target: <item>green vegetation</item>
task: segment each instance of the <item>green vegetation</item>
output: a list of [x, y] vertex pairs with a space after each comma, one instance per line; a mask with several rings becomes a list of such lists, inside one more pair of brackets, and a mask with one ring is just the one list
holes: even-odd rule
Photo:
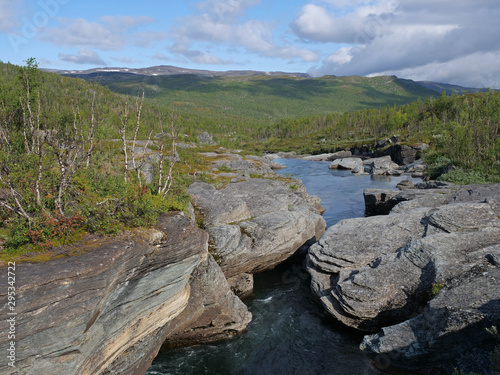
[[[308, 153], [329, 152], [364, 144], [372, 144], [376, 141], [396, 134], [408, 144], [428, 143], [431, 147], [424, 156], [427, 163], [431, 164], [429, 173], [433, 179], [445, 171], [450, 171], [442, 178], [451, 182], [464, 183], [475, 182], [500, 181], [500, 140], [498, 136], [500, 131], [500, 92], [490, 91], [488, 92], [449, 97], [444, 95], [399, 106], [388, 106], [378, 109], [370, 109], [347, 113], [282, 120], [264, 130], [267, 140], [254, 147], [271, 151], [283, 151], [293, 149], [299, 152]], [[451, 169], [452, 165], [459, 169]]]
[[[203, 130], [212, 133], [220, 145], [245, 149], [241, 154], [274, 151], [296, 151], [300, 153], [322, 153], [367, 144], [398, 134], [400, 139], [411, 145], [425, 142], [431, 146], [424, 156], [431, 176], [458, 183], [479, 183], [500, 180], [500, 142], [498, 138], [500, 127], [500, 93], [494, 91], [464, 95], [432, 97], [434, 92], [393, 77], [324, 77], [315, 79], [265, 76], [204, 78], [191, 75], [145, 77], [132, 75], [126, 80], [116, 80], [113, 75], [100, 77], [102, 85], [39, 71], [35, 59], [28, 59], [25, 68], [0, 63], [0, 241], [4, 255], [44, 249], [56, 245], [78, 240], [86, 233], [114, 234], [124, 229], [152, 225], [160, 213], [173, 209], [185, 209], [188, 202], [186, 188], [195, 178], [223, 187], [229, 179], [208, 174], [210, 161], [198, 154], [202, 151], [216, 151], [217, 147], [176, 150], [174, 141], [194, 141]], [[140, 171], [146, 163], [149, 168], [149, 180]], [[171, 162], [170, 155], [180, 155], [181, 162]], [[223, 167], [219, 172], [232, 172]]]
[[436, 95], [435, 91], [424, 88], [420, 85], [388, 76], [371, 78], [326, 76], [319, 78], [308, 78], [283, 76], [277, 77], [263, 75], [239, 77], [201, 77], [193, 75], [151, 76], [112, 74], [106, 74], [99, 76], [81, 76], [86, 79], [100, 83], [119, 93], [133, 95], [145, 88], [147, 97], [158, 103], [173, 103], [177, 111], [183, 118], [183, 131], [187, 134], [198, 134], [202, 129], [219, 135], [218, 140], [221, 144], [237, 146], [237, 142], [252, 140], [258, 141], [266, 138], [266, 129], [284, 119], [308, 116], [325, 116], [330, 114], [384, 106], [405, 104], [420, 98], [425, 98]]
[[[114, 234], [126, 228], [148, 227], [154, 224], [159, 214], [172, 209], [185, 210], [188, 202], [186, 187], [193, 180], [178, 171], [185, 166], [168, 159], [174, 152], [172, 139], [177, 139], [174, 119], [165, 114], [165, 108], [158, 108], [139, 97], [131, 99], [112, 93], [105, 87], [38, 71], [36, 59], [28, 59], [26, 68], [5, 64], [0, 65], [0, 218], [0, 244], [3, 248], [0, 259], [28, 252], [45, 250], [51, 247], [79, 240], [86, 233]], [[149, 140], [140, 147], [138, 139], [164, 132], [168, 134], [152, 144]], [[151, 181], [144, 181], [143, 174], [139, 172], [146, 162], [153, 168]], [[153, 152], [159, 156], [152, 161], [147, 158]]]
[[441, 290], [444, 286], [444, 283], [434, 283], [433, 285], [432, 283], [431, 294], [434, 298]]
[[104, 75], [93, 78], [117, 92], [135, 94], [143, 84], [147, 94], [156, 104], [174, 103], [177, 111], [183, 115], [183, 132], [193, 139], [196, 134], [205, 130], [215, 135], [221, 145], [263, 152], [294, 151], [301, 153], [314, 153], [330, 152], [364, 144], [371, 144], [378, 140], [397, 134], [409, 144], [428, 143], [432, 147], [424, 156], [431, 165], [439, 156], [449, 159], [448, 165], [433, 165], [430, 176], [437, 179], [443, 171], [449, 172], [440, 179], [457, 183], [481, 183], [500, 180], [500, 166], [498, 157], [500, 149], [498, 141], [500, 96], [496, 91], [460, 95], [435, 97], [436, 92], [409, 81], [388, 76], [371, 78], [326, 76], [318, 78], [254, 76], [238, 77], [201, 77], [193, 75], [158, 76], [136, 76]]

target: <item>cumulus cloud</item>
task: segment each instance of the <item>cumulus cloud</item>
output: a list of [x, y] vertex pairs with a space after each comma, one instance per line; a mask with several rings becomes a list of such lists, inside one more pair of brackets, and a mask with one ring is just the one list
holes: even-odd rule
[[[213, 46], [236, 47], [241, 47], [249, 52], [268, 57], [287, 59], [297, 59], [308, 62], [319, 61], [320, 56], [317, 52], [295, 46], [290, 43], [279, 45], [274, 42], [273, 27], [270, 23], [259, 20], [246, 20], [240, 19], [246, 12], [248, 8], [257, 5], [261, 0], [208, 0], [198, 5], [198, 9], [204, 13], [191, 16], [182, 19], [171, 29], [171, 36], [176, 42], [171, 51], [175, 53], [179, 53], [195, 62], [200, 61], [200, 52], [191, 46], [195, 43], [200, 42], [207, 43]], [[205, 63], [213, 62], [220, 65], [219, 60], [211, 56], [211, 58], [204, 58]]]
[[8, 32], [13, 30], [17, 25], [17, 20], [15, 14], [16, 14], [16, 10], [22, 2], [15, 0], [0, 0], [0, 32]]
[[94, 65], [107, 66], [106, 62], [94, 51], [86, 49], [82, 49], [84, 50], [79, 50], [77, 54], [67, 54], [59, 53], [59, 59], [63, 61], [72, 63], [77, 64], [85, 64]]
[[198, 64], [219, 65], [226, 65], [236, 63], [232, 60], [224, 60], [217, 57], [206, 52], [198, 50], [192, 49], [184, 45], [180, 44], [176, 44], [169, 49], [172, 53], [181, 55], [189, 59], [189, 60]]
[[226, 22], [235, 18], [245, 13], [246, 10], [251, 7], [260, 3], [261, 3], [261, 0], [208, 0], [198, 4], [198, 8], [202, 11], [212, 15], [217, 21], [222, 22]]
[[137, 17], [122, 15], [117, 15], [113, 16], [107, 16], [101, 17], [101, 21], [113, 32], [122, 32], [144, 25], [153, 23], [155, 21], [154, 18], [146, 16], [137, 16]]
[[91, 22], [85, 19], [77, 19], [59, 18], [59, 27], [45, 29], [41, 34], [40, 38], [45, 41], [48, 41], [59, 46], [84, 47], [89, 47], [104, 50], [116, 50], [121, 49], [125, 46], [126, 42], [125, 36], [113, 32], [108, 28], [96, 22]]
[[[315, 75], [335, 74], [340, 75], [361, 75], [394, 74], [405, 78], [422, 79], [453, 83], [471, 86], [494, 86], [487, 83], [499, 84], [500, 77], [496, 59], [500, 54], [499, 32], [500, 2], [492, 0], [480, 0], [473, 2], [465, 0], [445, 0], [437, 2], [432, 0], [402, 0], [398, 1], [378, 0], [371, 2], [357, 1], [355, 6], [342, 0], [329, 0], [319, 4], [309, 4], [303, 7], [291, 26], [294, 33], [299, 37], [309, 42], [317, 43], [330, 42], [340, 42], [350, 45], [334, 52], [322, 61], [322, 65], [309, 72]], [[315, 16], [319, 17], [315, 25], [314, 21]]]
[[389, 22], [395, 9], [395, 3], [392, 1], [380, 0], [374, 4], [361, 2], [357, 8], [352, 8], [353, 4], [343, 5], [344, 1], [331, 2], [338, 6], [340, 5], [348, 8], [336, 8], [335, 12], [330, 10], [332, 8], [326, 4], [322, 6], [314, 4], [306, 4], [301, 10], [298, 16], [291, 24], [291, 28], [296, 35], [303, 39], [319, 42], [352, 43], [367, 43], [375, 37], [379, 31], [374, 26], [381, 28]]
[[92, 22], [82, 18], [76, 19], [62, 18], [58, 18], [59, 27], [47, 28], [41, 30], [40, 39], [54, 44], [60, 46], [86, 48], [92, 48], [102, 50], [120, 50], [131, 44], [135, 44], [136, 46], [149, 47], [152, 42], [164, 40], [166, 37], [165, 33], [160, 31], [137, 31], [139, 27], [150, 24], [155, 21], [152, 17], [140, 16], [135, 17], [129, 16], [118, 15], [101, 17], [99, 22]]

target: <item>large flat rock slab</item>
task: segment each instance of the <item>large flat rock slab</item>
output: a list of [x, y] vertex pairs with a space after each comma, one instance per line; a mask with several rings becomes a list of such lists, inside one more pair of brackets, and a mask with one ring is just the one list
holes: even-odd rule
[[231, 183], [219, 190], [205, 183], [197, 182], [188, 189], [197, 214], [197, 219], [210, 233], [210, 251], [228, 279], [242, 274], [252, 274], [273, 268], [292, 255], [304, 244], [317, 241], [326, 229], [326, 224], [321, 215], [323, 211], [318, 198], [308, 195], [301, 181], [276, 178], [251, 178], [246, 180]]

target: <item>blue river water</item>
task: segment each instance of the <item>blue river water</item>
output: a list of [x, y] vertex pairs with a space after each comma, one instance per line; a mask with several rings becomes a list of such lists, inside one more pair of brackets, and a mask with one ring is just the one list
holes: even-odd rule
[[[255, 275], [254, 296], [244, 300], [254, 317], [246, 332], [233, 340], [211, 345], [195, 346], [167, 351], [159, 354], [148, 371], [147, 375], [224, 374], [261, 375], [273, 374], [320, 375], [385, 375], [358, 347], [363, 335], [345, 327], [330, 317], [316, 301], [310, 289], [310, 279], [304, 267], [304, 259], [294, 258], [270, 271]], [[413, 180], [409, 176], [373, 178], [369, 176], [355, 176], [350, 171], [328, 170], [328, 162], [317, 162], [295, 159], [281, 159], [277, 161], [289, 167], [278, 173], [294, 175], [303, 181], [309, 194], [320, 196], [325, 211], [324, 217], [329, 227], [342, 219], [364, 216], [363, 190], [367, 188], [394, 188], [397, 183], [404, 179]]]

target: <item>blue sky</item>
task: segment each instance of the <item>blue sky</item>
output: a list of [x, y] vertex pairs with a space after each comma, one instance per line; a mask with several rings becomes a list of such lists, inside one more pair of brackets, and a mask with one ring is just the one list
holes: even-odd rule
[[500, 88], [500, 22], [500, 2], [496, 0], [309, 0], [204, 0], [168, 1], [22, 0], [0, 0], [0, 60], [20, 64], [29, 57], [36, 57], [42, 67], [58, 69], [87, 69], [95, 67], [145, 67], [157, 65], [173, 65], [187, 68], [215, 70], [246, 70], [306, 72], [317, 77], [326, 74], [371, 76], [392, 74], [405, 78], [453, 83], [473, 87]]

